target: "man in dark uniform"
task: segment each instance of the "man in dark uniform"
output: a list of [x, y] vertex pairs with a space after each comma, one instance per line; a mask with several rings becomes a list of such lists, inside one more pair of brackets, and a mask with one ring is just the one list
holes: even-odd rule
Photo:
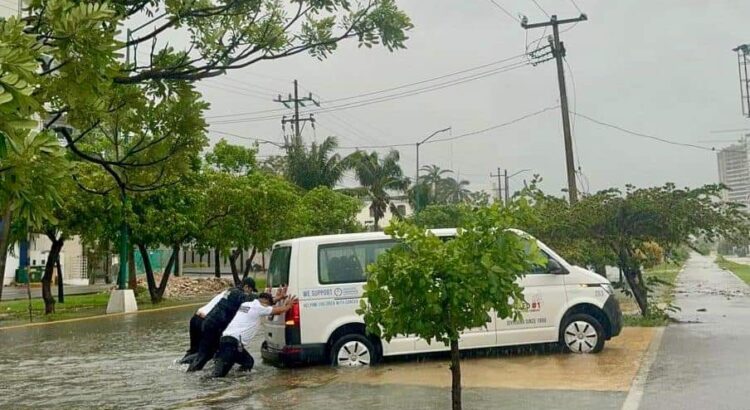
[[187, 371], [190, 372], [202, 370], [206, 363], [212, 359], [217, 350], [222, 333], [234, 317], [242, 303], [256, 299], [253, 292], [257, 293], [254, 279], [247, 277], [236, 287], [232, 288], [225, 292], [220, 300], [206, 316], [203, 321], [201, 339], [196, 357], [194, 358]]

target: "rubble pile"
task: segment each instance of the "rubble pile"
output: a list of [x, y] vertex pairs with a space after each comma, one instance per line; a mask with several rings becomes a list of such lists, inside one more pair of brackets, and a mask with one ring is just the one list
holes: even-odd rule
[[[168, 282], [164, 297], [168, 299], [178, 299], [205, 296], [212, 296], [234, 285], [232, 278], [205, 278], [177, 277], [171, 276]], [[139, 278], [138, 282], [138, 286], [147, 287], [146, 278]], [[161, 276], [156, 276], [155, 280], [158, 286], [161, 280]]]

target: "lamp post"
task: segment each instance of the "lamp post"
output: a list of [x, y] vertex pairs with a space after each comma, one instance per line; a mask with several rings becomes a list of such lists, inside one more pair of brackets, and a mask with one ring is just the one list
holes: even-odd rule
[[509, 202], [509, 180], [515, 176], [525, 172], [531, 171], [531, 169], [526, 169], [520, 170], [510, 175], [508, 175], [508, 173], [507, 168], [504, 172], [505, 186], [505, 204], [507, 205]]
[[419, 184], [420, 161], [419, 160], [419, 150], [420, 146], [424, 144], [433, 137], [438, 134], [452, 130], [452, 127], [446, 127], [448, 128], [441, 129], [434, 132], [419, 142], [415, 143], [416, 153], [416, 170], [414, 188], [415, 186], [415, 195], [416, 211], [420, 211], [420, 199], [419, 192], [417, 192], [417, 188]]

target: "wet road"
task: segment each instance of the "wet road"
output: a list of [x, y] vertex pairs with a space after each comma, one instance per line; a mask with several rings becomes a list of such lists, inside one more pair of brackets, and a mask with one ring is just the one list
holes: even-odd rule
[[719, 269], [713, 262], [713, 258], [693, 254], [678, 279], [676, 303], [682, 309], [678, 316], [681, 323], [671, 325], [666, 329], [660, 349], [649, 375], [640, 409], [749, 409], [747, 384], [750, 379], [750, 361], [747, 356], [750, 345], [750, 287], [730, 273]]
[[[189, 374], [173, 362], [182, 355], [187, 343], [187, 322], [194, 308], [189, 308], [23, 328], [0, 330], [0, 387], [0, 409], [61, 408], [71, 409], [88, 408], [167, 408], [190, 409], [217, 408], [251, 408], [318, 409], [328, 407], [355, 409], [391, 409], [395, 408], [434, 409], [450, 408], [450, 390], [442, 384], [406, 385], [401, 378], [415, 366], [421, 366], [429, 377], [450, 380], [445, 360], [398, 361], [371, 369], [337, 370], [326, 366], [288, 370], [280, 370], [258, 362], [251, 375], [233, 372], [224, 380], [209, 379], [203, 374]], [[485, 381], [464, 389], [465, 409], [529, 408], [538, 409], [619, 409], [627, 393], [620, 386], [610, 389], [600, 380], [594, 386], [588, 383], [586, 359], [605, 379], [615, 372], [608, 357], [620, 356], [626, 345], [614, 343], [600, 355], [584, 357], [554, 353], [536, 355], [491, 357], [466, 360], [465, 374], [467, 386], [473, 378]], [[253, 355], [259, 359], [260, 340], [255, 340]], [[646, 344], [648, 335], [636, 337], [637, 343]], [[578, 384], [566, 387], [565, 380], [578, 380]], [[509, 379], [509, 384], [488, 378]], [[526, 384], [519, 384], [517, 378], [527, 378]], [[637, 358], [628, 359], [637, 365]]]

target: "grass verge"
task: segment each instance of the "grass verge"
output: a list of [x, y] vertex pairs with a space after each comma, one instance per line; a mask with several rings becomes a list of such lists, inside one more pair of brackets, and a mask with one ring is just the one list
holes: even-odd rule
[[750, 265], [742, 264], [730, 261], [719, 255], [716, 260], [716, 263], [723, 269], [729, 270], [746, 283], [750, 285]]
[[[42, 299], [31, 299], [31, 312], [32, 322], [52, 322], [62, 320], [96, 316], [105, 314], [110, 295], [109, 291], [95, 294], [81, 295], [71, 295], [65, 297], [65, 303], [55, 303], [55, 314], [44, 315], [44, 303]], [[25, 299], [0, 302], [0, 326], [8, 326], [29, 323], [29, 301]], [[151, 303], [148, 291], [142, 288], [136, 297], [139, 311], [161, 308], [207, 302], [214, 294], [201, 296], [165, 299], [161, 303], [155, 304]], [[258, 280], [257, 287], [262, 290], [265, 285], [265, 280]]]
[[624, 326], [640, 327], [658, 327], [667, 325], [670, 321], [669, 316], [663, 311], [671, 306], [674, 300], [674, 292], [677, 276], [683, 267], [685, 263], [664, 263], [648, 269], [643, 272], [644, 280], [649, 281], [658, 280], [662, 283], [656, 286], [652, 286], [652, 290], [649, 296], [649, 300], [650, 306], [656, 308], [647, 316], [641, 315], [638, 307], [633, 298], [626, 295], [622, 292], [617, 292], [616, 295], [623, 312], [623, 322]]

